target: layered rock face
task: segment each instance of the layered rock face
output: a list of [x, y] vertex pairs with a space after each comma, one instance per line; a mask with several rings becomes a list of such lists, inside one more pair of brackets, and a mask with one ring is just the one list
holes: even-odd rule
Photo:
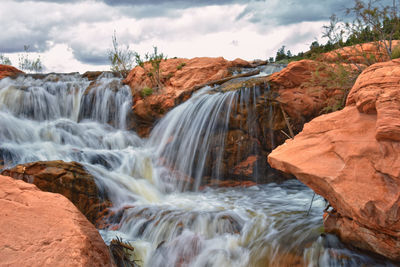
[[328, 99], [339, 92], [324, 89], [324, 84], [312, 83], [313, 73], [318, 68], [320, 71], [325, 66], [324, 63], [319, 63], [312, 60], [299, 60], [291, 63], [281, 71], [273, 74], [269, 77], [267, 79], [272, 91], [276, 91], [278, 96], [277, 99], [282, 105], [287, 114], [298, 123], [302, 124], [318, 115], [327, 104]]
[[110, 205], [109, 201], [107, 200], [106, 196], [102, 195], [96, 184], [93, 176], [87, 172], [81, 164], [76, 162], [64, 162], [60, 160], [58, 161], [42, 161], [18, 165], [11, 169], [2, 171], [2, 174], [13, 178], [22, 180], [26, 182], [35, 184], [40, 189], [43, 191], [58, 193], [66, 197], [94, 224], [100, 215], [100, 212]]
[[188, 99], [194, 91], [212, 81], [222, 79], [232, 75], [232, 71], [239, 67], [250, 67], [250, 63], [246, 61], [238, 59], [234, 61], [228, 61], [221, 57], [219, 58], [168, 59], [161, 62], [160, 67], [160, 81], [164, 88], [152, 89], [152, 94], [147, 96], [143, 95], [142, 90], [148, 88], [155, 88], [156, 84], [150, 76], [152, 66], [148, 62], [143, 68], [139, 66], [135, 67], [129, 74], [124, 82], [132, 88], [132, 94], [134, 98], [134, 103], [133, 110], [135, 123], [134, 127], [141, 136], [147, 136], [149, 133], [155, 121], [165, 115], [171, 109]]
[[2, 213], [2, 218], [0, 222], [0, 249], [1, 265], [8, 266], [113, 266], [107, 247], [96, 229], [79, 211], [74, 205], [61, 195], [41, 191], [34, 185], [30, 184], [4, 176], [0, 176], [0, 206]]
[[0, 64], [0, 79], [2, 79], [6, 77], [13, 76], [14, 76], [18, 74], [23, 73], [23, 72], [12, 66], [8, 65], [4, 65]]
[[335, 233], [345, 242], [360, 248], [372, 251], [400, 262], [400, 125], [400, 92], [399, 88], [400, 76], [400, 59], [388, 62], [375, 64], [365, 70], [359, 77], [348, 97], [346, 108], [340, 111], [318, 117], [305, 125], [303, 131], [292, 140], [287, 141], [276, 149], [269, 155], [268, 160], [271, 166], [285, 172], [293, 174], [316, 192], [328, 200], [333, 209], [324, 215], [325, 231]]

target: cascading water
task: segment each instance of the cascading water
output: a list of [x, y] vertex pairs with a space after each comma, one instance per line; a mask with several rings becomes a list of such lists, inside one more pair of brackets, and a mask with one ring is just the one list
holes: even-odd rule
[[[202, 191], [185, 191], [185, 189], [199, 189], [206, 175], [210, 179], [219, 179], [224, 174], [222, 164], [226, 156], [223, 152], [229, 135], [227, 131], [232, 118], [241, 117], [246, 109], [246, 120], [239, 120], [235, 128], [245, 128], [250, 140], [260, 132], [253, 130], [253, 112], [255, 100], [263, 94], [256, 88], [248, 88], [240, 91], [216, 92], [211, 88], [205, 88], [196, 93], [189, 100], [168, 113], [156, 126], [148, 140], [141, 139], [134, 132], [126, 130], [128, 126], [127, 116], [132, 105], [129, 87], [121, 85], [121, 80], [107, 73], [91, 82], [77, 74], [63, 75], [50, 74], [40, 79], [22, 75], [13, 80], [6, 78], [0, 81], [0, 155], [6, 168], [21, 163], [42, 160], [80, 161], [96, 178], [96, 182], [106, 191], [116, 210], [126, 207], [118, 230], [101, 230], [102, 237], [108, 242], [116, 235], [133, 242], [137, 263], [143, 266], [349, 266], [372, 265], [392, 266], [389, 262], [381, 261], [347, 249], [335, 237], [322, 235], [322, 216], [324, 201], [319, 197], [314, 201], [309, 217], [306, 213], [313, 192], [296, 180], [291, 180], [279, 185], [274, 183], [254, 186], [247, 188], [207, 188]], [[240, 154], [235, 154], [235, 163], [243, 160]], [[247, 142], [245, 149], [257, 151], [257, 146], [251, 148]], [[207, 167], [208, 162], [213, 162], [212, 168]]]
[[[238, 120], [238, 129], [247, 129], [242, 134], [242, 139], [256, 138], [257, 134], [255, 118], [255, 102], [261, 93], [259, 87], [247, 88], [237, 91], [210, 93], [213, 89], [209, 87], [205, 87], [194, 95], [186, 102], [169, 112], [155, 127], [151, 134], [148, 146], [156, 149], [154, 154], [158, 165], [164, 165], [170, 167], [174, 173], [172, 180], [174, 184], [173, 188], [183, 192], [189, 189], [198, 190], [201, 184], [206, 182], [204, 178], [207, 177], [208, 181], [218, 180], [225, 175], [229, 175], [229, 169], [226, 165], [226, 158], [233, 158], [233, 162], [237, 164], [244, 158], [240, 153], [241, 142], [237, 141], [239, 148], [229, 155], [225, 155], [225, 146], [229, 133], [231, 119], [246, 111], [247, 120]], [[258, 154], [259, 147], [253, 144], [245, 146], [246, 153]]]

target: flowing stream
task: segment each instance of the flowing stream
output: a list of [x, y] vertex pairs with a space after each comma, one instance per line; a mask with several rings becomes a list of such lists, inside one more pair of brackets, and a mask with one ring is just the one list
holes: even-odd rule
[[[250, 99], [259, 97], [260, 92], [249, 88], [241, 91], [215, 92], [209, 87], [201, 89], [187, 101], [169, 112], [155, 127], [148, 139], [141, 139], [135, 132], [127, 130], [129, 122], [128, 115], [132, 105], [130, 88], [107, 72], [92, 82], [78, 74], [49, 74], [39, 79], [22, 75], [15, 79], [6, 78], [0, 81], [0, 156], [5, 168], [27, 162], [51, 160], [76, 161], [83, 164], [96, 178], [96, 182], [107, 194], [113, 203], [116, 210], [126, 207], [118, 230], [100, 230], [106, 243], [117, 236], [132, 243], [135, 248], [135, 258], [139, 266], [354, 266], [395, 266], [390, 263], [347, 248], [335, 236], [323, 234], [322, 215], [326, 203], [319, 195], [314, 200], [309, 216], [307, 212], [312, 196], [312, 191], [295, 179], [279, 184], [262, 184], [244, 188], [207, 188], [199, 191], [205, 172], [217, 180], [221, 174], [218, 165], [222, 160], [222, 153], [213, 151], [213, 147], [220, 147], [222, 152], [233, 104], [251, 110]], [[209, 170], [204, 166], [210, 156], [217, 167]]]

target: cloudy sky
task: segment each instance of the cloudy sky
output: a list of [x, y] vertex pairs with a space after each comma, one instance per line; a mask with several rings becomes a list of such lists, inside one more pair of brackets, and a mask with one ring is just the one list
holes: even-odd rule
[[109, 70], [109, 62], [106, 54], [112, 44], [111, 38], [115, 29], [119, 44], [129, 45], [131, 49], [143, 54], [152, 50], [153, 45], [169, 57], [184, 57], [188, 58], [204, 56], [216, 57], [222, 56], [228, 59], [242, 58], [247, 60], [264, 59], [274, 55], [283, 44], [294, 53], [306, 50], [315, 39], [321, 41], [322, 25], [327, 24], [331, 13], [341, 13], [353, 1], [345, 0], [81, 0], [0, 0], [0, 53], [10, 58], [14, 65], [18, 66], [18, 56], [23, 50], [25, 45], [29, 45], [32, 59], [39, 55], [45, 67], [45, 72], [65, 72], [93, 70]]

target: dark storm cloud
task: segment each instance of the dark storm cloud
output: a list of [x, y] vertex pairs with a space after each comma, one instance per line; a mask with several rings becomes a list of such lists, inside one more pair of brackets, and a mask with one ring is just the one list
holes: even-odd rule
[[[189, 8], [213, 5], [220, 5], [243, 4], [248, 5], [238, 19], [246, 19], [253, 23], [259, 23], [268, 24], [272, 21], [278, 25], [284, 25], [291, 24], [303, 21], [314, 21], [327, 20], [332, 13], [343, 13], [346, 7], [352, 6], [353, 0], [310, 0], [306, 1], [298, 0], [207, 0], [71, 0], [34, 0], [33, 2], [40, 2], [64, 4], [91, 2], [103, 3], [112, 7], [119, 8], [122, 14], [129, 17], [133, 17], [138, 19], [151, 17], [172, 16], [178, 15], [175, 11]], [[16, 0], [19, 2], [23, 2], [27, 0]]]
[[235, 3], [239, 2], [244, 3], [248, 2], [248, 0], [15, 0], [18, 2], [24, 2], [28, 1], [35, 2], [61, 3], [65, 4], [73, 2], [85, 2], [90, 1], [103, 2], [110, 6], [123, 5], [129, 6], [148, 5], [159, 5], [170, 4], [174, 5], [178, 8], [185, 7], [192, 7], [210, 5], [222, 5]]
[[221, 5], [230, 4], [238, 2], [249, 2], [245, 0], [239, 1], [241, 0], [137, 0], [133, 1], [127, 0], [97, 0], [99, 1], [103, 1], [109, 5], [152, 5], [169, 4], [173, 4], [177, 6], [178, 8], [181, 7], [191, 7], [209, 5]]
[[264, 24], [287, 25], [307, 21], [317, 21], [328, 20], [330, 16], [334, 13], [342, 15], [347, 8], [352, 6], [353, 1], [345, 0], [310, 0], [306, 1], [290, 0], [281, 1], [275, 0], [266, 0], [264, 1], [250, 2], [245, 9], [237, 18], [237, 20], [245, 19], [253, 23], [260, 24]]
[[73, 54], [76, 59], [83, 63], [95, 65], [106, 65], [110, 63], [107, 56], [107, 53], [103, 51], [85, 50], [87, 49], [73, 49]]
[[7, 36], [7, 38], [3, 38], [0, 35], [0, 53], [9, 53], [20, 52], [24, 51], [24, 46], [29, 46], [29, 52], [41, 52], [46, 51], [49, 47], [48, 37], [47, 39], [45, 35], [36, 35], [31, 33], [27, 35], [21, 35]]
[[[334, 12], [339, 13], [354, 2], [351, 0], [310, 0], [306, 1], [298, 0], [206, 0], [33, 0], [33, 2], [38, 2], [65, 4], [91, 2], [103, 3], [111, 7], [120, 8], [122, 13], [129, 17], [141, 18], [177, 15], [174, 11], [189, 8], [216, 5], [243, 4], [248, 5], [238, 19], [245, 18], [254, 23], [269, 23], [273, 21], [279, 25], [283, 25], [295, 23], [302, 21], [313, 21], [326, 20]], [[27, 2], [27, 0], [15, 0], [19, 2]]]
[[[121, 13], [128, 17], [133, 17], [137, 19], [153, 17], [163, 17], [161, 16], [170, 17], [178, 15], [175, 11], [189, 8], [213, 5], [226, 5], [238, 3], [248, 3], [250, 0], [71, 0], [33, 0], [33, 2], [39, 2], [65, 4], [89, 2], [94, 2], [103, 3], [109, 6], [120, 9]], [[15, 0], [19, 2], [25, 2], [29, 0]], [[254, 1], [264, 1], [262, 0], [251, 0]]]

